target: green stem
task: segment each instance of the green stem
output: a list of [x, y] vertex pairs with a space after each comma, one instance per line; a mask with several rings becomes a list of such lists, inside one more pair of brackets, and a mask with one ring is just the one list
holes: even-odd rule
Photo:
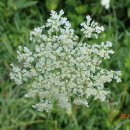
[[79, 125], [76, 117], [73, 111], [72, 113], [72, 117], [77, 129], [79, 130]]
[[85, 36], [83, 36], [79, 43], [81, 43], [85, 38]]

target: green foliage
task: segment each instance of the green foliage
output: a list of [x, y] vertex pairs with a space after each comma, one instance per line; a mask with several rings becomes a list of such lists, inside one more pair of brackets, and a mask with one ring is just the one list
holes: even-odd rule
[[[110, 10], [106, 10], [100, 5], [100, 1], [90, 0], [44, 0], [46, 1], [38, 0], [0, 0], [0, 130], [130, 130], [130, 119], [120, 119], [120, 114], [123, 113], [130, 114], [130, 48], [130, 23], [129, 25], [130, 17], [130, 0], [111, 0]], [[105, 26], [107, 31], [102, 35], [100, 37], [98, 42], [109, 40], [113, 42], [113, 49], [115, 50], [115, 54], [111, 58], [110, 62], [106, 61], [104, 64], [105, 68], [116, 70], [122, 70], [122, 83], [118, 84], [113, 82], [113, 83], [105, 86], [112, 92], [109, 98], [109, 100], [101, 104], [97, 102], [90, 103], [90, 108], [81, 107], [73, 106], [72, 111], [66, 111], [59, 109], [55, 109], [50, 113], [38, 112], [32, 109], [31, 105], [34, 101], [27, 100], [24, 96], [26, 87], [17, 87], [9, 78], [10, 67], [10, 63], [15, 62], [16, 56], [16, 50], [18, 45], [24, 45], [28, 47], [29, 43], [28, 39], [30, 30], [31, 30], [35, 27], [43, 25], [45, 20], [49, 17], [49, 11], [53, 9], [58, 10], [63, 9], [65, 12], [65, 14], [69, 19], [74, 27], [79, 28], [79, 23], [83, 21], [88, 13], [95, 19]]]
[[59, 1], [60, 0], [46, 0], [45, 4], [47, 9], [50, 10], [48, 11], [55, 10], [57, 8]]

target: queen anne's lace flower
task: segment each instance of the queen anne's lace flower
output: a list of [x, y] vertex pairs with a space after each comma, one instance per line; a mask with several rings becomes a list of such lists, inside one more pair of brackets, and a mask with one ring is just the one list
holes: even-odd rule
[[109, 9], [110, 5], [110, 0], [101, 0], [101, 5], [105, 7], [105, 9]]
[[17, 53], [17, 56], [19, 64], [18, 66], [11, 64], [12, 68], [12, 72], [10, 73], [10, 77], [14, 80], [16, 84], [20, 85], [26, 81], [32, 81], [29, 86], [30, 86], [28, 93], [25, 95], [26, 97], [35, 98], [39, 99], [39, 102], [32, 106], [40, 111], [44, 110], [48, 112], [53, 108], [53, 104], [55, 103], [61, 107], [67, 109], [71, 107], [71, 102], [78, 105], [84, 105], [88, 107], [88, 100], [91, 96], [95, 100], [105, 101], [106, 97], [109, 93], [104, 87], [104, 83], [110, 82], [115, 78], [119, 83], [121, 81], [120, 77], [121, 73], [120, 71], [107, 70], [102, 68], [101, 64], [104, 59], [109, 59], [110, 55], [114, 53], [114, 51], [110, 49], [112, 47], [112, 43], [108, 41], [100, 44], [94, 44], [92, 45], [85, 42], [88, 38], [94, 37], [93, 36], [97, 37], [104, 29], [101, 25], [100, 27], [97, 22], [92, 21], [91, 17], [87, 15], [87, 21], [81, 24], [82, 28], [81, 30], [83, 33], [83, 39], [79, 40], [78, 36], [76, 35], [69, 22], [66, 18], [62, 16], [64, 13], [62, 9], [58, 14], [54, 11], [51, 12], [51, 17], [47, 21], [45, 26], [35, 28], [30, 34], [30, 41], [35, 43], [34, 51], [32, 51], [27, 47], [23, 47], [19, 46]]

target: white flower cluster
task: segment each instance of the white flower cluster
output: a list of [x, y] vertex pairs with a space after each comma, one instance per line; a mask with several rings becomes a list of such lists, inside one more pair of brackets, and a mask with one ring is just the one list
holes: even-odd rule
[[85, 34], [83, 35], [87, 38], [91, 38], [94, 34], [95, 38], [98, 38], [98, 36], [103, 30], [104, 32], [104, 27], [102, 26], [100, 27], [97, 22], [91, 20], [93, 19], [88, 15], [87, 17], [86, 15], [87, 22], [85, 22], [81, 23], [82, 28], [81, 31]]
[[39, 111], [43, 111], [44, 110], [48, 112], [52, 109], [54, 104], [56, 104], [61, 107], [66, 109], [70, 108], [72, 103], [79, 105], [84, 105], [88, 107], [88, 100], [91, 96], [95, 100], [104, 101], [109, 93], [104, 87], [104, 84], [113, 80], [111, 79], [116, 79], [118, 83], [122, 80], [120, 79], [121, 71], [115, 71], [111, 70], [109, 71], [101, 67], [102, 61], [105, 59], [109, 59], [110, 55], [114, 53], [110, 48], [112, 47], [112, 43], [108, 41], [106, 43], [102, 42], [101, 44], [93, 44], [93, 45], [86, 43], [87, 39], [93, 37], [91, 36], [96, 36], [101, 33], [105, 28], [98, 26], [98, 23], [91, 21], [91, 17], [87, 15], [87, 21], [81, 24], [82, 26], [82, 30], [84, 39], [79, 40], [80, 38], [76, 35], [69, 22], [66, 18], [62, 16], [64, 13], [62, 9], [59, 13], [52, 11], [51, 16], [47, 21], [47, 22], [44, 26], [36, 28], [30, 33], [30, 41], [35, 43], [35, 47], [33, 51], [26, 47], [19, 47], [17, 52], [17, 56], [19, 64], [18, 66], [12, 64], [12, 71], [9, 76], [14, 80], [16, 84], [20, 85], [26, 81], [31, 81], [29, 90], [25, 97], [36, 98], [40, 101], [32, 106]]
[[101, 5], [104, 6], [105, 9], [109, 9], [110, 7], [110, 0], [101, 0]]

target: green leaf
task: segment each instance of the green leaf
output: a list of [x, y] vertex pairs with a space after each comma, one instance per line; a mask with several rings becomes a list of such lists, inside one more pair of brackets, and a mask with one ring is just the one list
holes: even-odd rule
[[130, 18], [130, 9], [129, 7], [127, 11], [128, 13], [128, 18]]
[[38, 2], [36, 1], [31, 1], [21, 0], [17, 0], [14, 4], [16, 8], [17, 9], [21, 9], [29, 7], [34, 5]]
[[86, 6], [87, 5], [82, 5], [77, 7], [76, 8], [76, 12], [80, 14], [81, 14], [85, 13], [87, 9]]
[[45, 2], [46, 8], [49, 10], [47, 11], [55, 10], [57, 8], [59, 1], [60, 0], [46, 0], [46, 4]]

